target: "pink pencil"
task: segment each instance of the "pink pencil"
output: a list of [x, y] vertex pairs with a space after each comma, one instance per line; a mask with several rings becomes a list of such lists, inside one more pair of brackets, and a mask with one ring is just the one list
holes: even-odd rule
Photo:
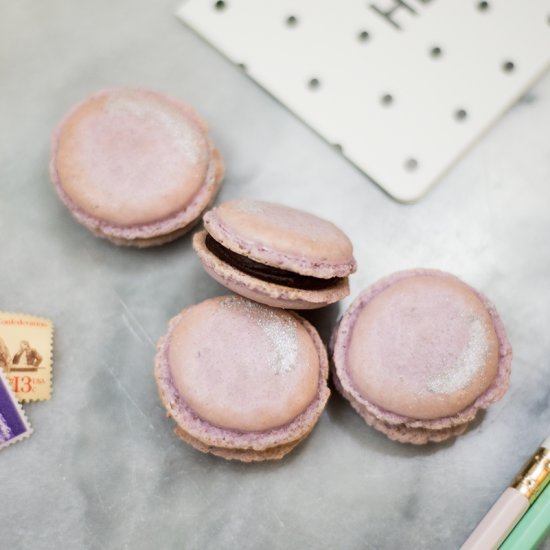
[[542, 444], [538, 451], [529, 461], [510, 487], [506, 489], [462, 546], [460, 550], [493, 550], [499, 546], [524, 514], [550, 480], [550, 436]]

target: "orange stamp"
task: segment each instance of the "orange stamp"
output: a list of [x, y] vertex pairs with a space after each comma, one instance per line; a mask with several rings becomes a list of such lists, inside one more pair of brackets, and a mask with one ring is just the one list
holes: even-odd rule
[[19, 401], [26, 401], [49, 400], [51, 395], [53, 324], [50, 320], [23, 314], [0, 312], [0, 367], [6, 375]]

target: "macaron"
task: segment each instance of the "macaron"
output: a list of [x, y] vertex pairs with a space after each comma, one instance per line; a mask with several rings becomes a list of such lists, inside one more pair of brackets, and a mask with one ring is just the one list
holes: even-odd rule
[[233, 200], [224, 203], [206, 213], [203, 219], [205, 229], [194, 235], [193, 245], [206, 271], [222, 285], [243, 296], [274, 307], [297, 309], [310, 309], [319, 308], [335, 302], [349, 294], [348, 276], [356, 270], [352, 244], [344, 232], [332, 223], [309, 213], [275, 203], [252, 200]]
[[464, 432], [479, 410], [485, 409], [502, 397], [508, 388], [512, 351], [499, 315], [488, 299], [453, 275], [437, 270], [418, 269], [397, 273], [379, 281], [361, 293], [341, 318], [333, 334], [331, 344], [333, 378], [337, 389], [369, 424], [395, 441], [419, 444], [444, 440]]
[[213, 298], [185, 309], [170, 321], [167, 334], [159, 340], [155, 364], [155, 375], [161, 399], [169, 415], [176, 423], [176, 433], [185, 441], [200, 451], [225, 458], [248, 462], [282, 458], [309, 434], [320, 417], [330, 393], [327, 385], [328, 371], [328, 358], [320, 337], [311, 324], [293, 312], [272, 308], [234, 295]]
[[116, 244], [143, 247], [157, 245], [173, 240], [187, 231], [211, 204], [220, 186], [224, 170], [221, 157], [208, 135], [207, 125], [191, 107], [179, 101], [153, 91], [120, 88], [102, 91], [84, 100], [68, 113], [53, 134], [50, 168], [51, 178], [62, 201], [76, 219], [95, 234], [108, 239]]

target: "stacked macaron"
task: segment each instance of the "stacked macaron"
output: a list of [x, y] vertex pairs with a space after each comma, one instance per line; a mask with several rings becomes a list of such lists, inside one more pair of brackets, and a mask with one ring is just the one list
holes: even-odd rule
[[329, 395], [327, 384], [328, 362], [326, 351], [315, 329], [295, 313], [266, 306], [235, 295], [212, 298], [186, 309], [170, 321], [168, 332], [160, 341], [156, 358], [155, 373], [162, 402], [177, 425], [176, 434], [197, 449], [223, 457], [247, 462], [282, 458], [310, 433], [322, 412]]
[[368, 423], [394, 440], [418, 444], [444, 440], [464, 432], [479, 410], [487, 407], [502, 397], [507, 390], [511, 359], [511, 349], [500, 318], [492, 304], [482, 295], [452, 275], [440, 271], [419, 269], [395, 274], [378, 282], [363, 292], [344, 314], [334, 332], [332, 342], [334, 385]]
[[219, 188], [223, 175], [223, 163], [208, 134], [206, 124], [190, 106], [156, 92], [130, 89], [113, 89], [100, 92], [80, 103], [69, 112], [53, 134], [50, 169], [51, 177], [61, 200], [78, 221], [98, 236], [106, 238], [117, 244], [144, 247], [162, 244], [173, 240], [188, 231], [212, 202]]

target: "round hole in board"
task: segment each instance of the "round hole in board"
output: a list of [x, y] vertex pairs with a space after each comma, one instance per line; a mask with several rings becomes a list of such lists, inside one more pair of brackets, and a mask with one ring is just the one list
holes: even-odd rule
[[430, 49], [430, 54], [432, 58], [437, 58], [441, 57], [442, 53], [443, 53], [441, 48], [439, 46], [435, 46]]
[[223, 0], [217, 0], [214, 5], [215, 9], [219, 10], [220, 11], [226, 8], [226, 2]]
[[405, 161], [404, 165], [405, 169], [409, 172], [413, 172], [417, 170], [419, 165], [418, 160], [414, 158], [410, 158]]
[[511, 61], [505, 61], [502, 66], [502, 70], [507, 73], [509, 73], [513, 72], [515, 68], [515, 64]]
[[368, 32], [364, 30], [358, 33], [358, 40], [361, 42], [365, 42], [369, 40], [370, 36]]
[[464, 121], [467, 117], [468, 115], [466, 110], [464, 109], [459, 109], [455, 111], [454, 115], [456, 120], [459, 121]]
[[248, 70], [247, 69], [247, 68], [246, 64], [242, 63], [238, 63], [238, 67], [244, 71]]
[[287, 26], [292, 27], [296, 26], [298, 22], [298, 20], [293, 14], [286, 19], [286, 22]]
[[337, 143], [333, 144], [334, 149], [341, 153], [343, 152], [343, 148], [341, 144]]
[[308, 83], [308, 87], [312, 90], [318, 90], [321, 84], [319, 79], [317, 78], [311, 78]]
[[483, 12], [488, 10], [490, 6], [489, 2], [485, 1], [480, 1], [482, 2], [478, 2], [477, 6], [478, 10]]
[[391, 94], [387, 93], [381, 97], [381, 103], [386, 106], [388, 106], [392, 104], [394, 100], [393, 96]]

